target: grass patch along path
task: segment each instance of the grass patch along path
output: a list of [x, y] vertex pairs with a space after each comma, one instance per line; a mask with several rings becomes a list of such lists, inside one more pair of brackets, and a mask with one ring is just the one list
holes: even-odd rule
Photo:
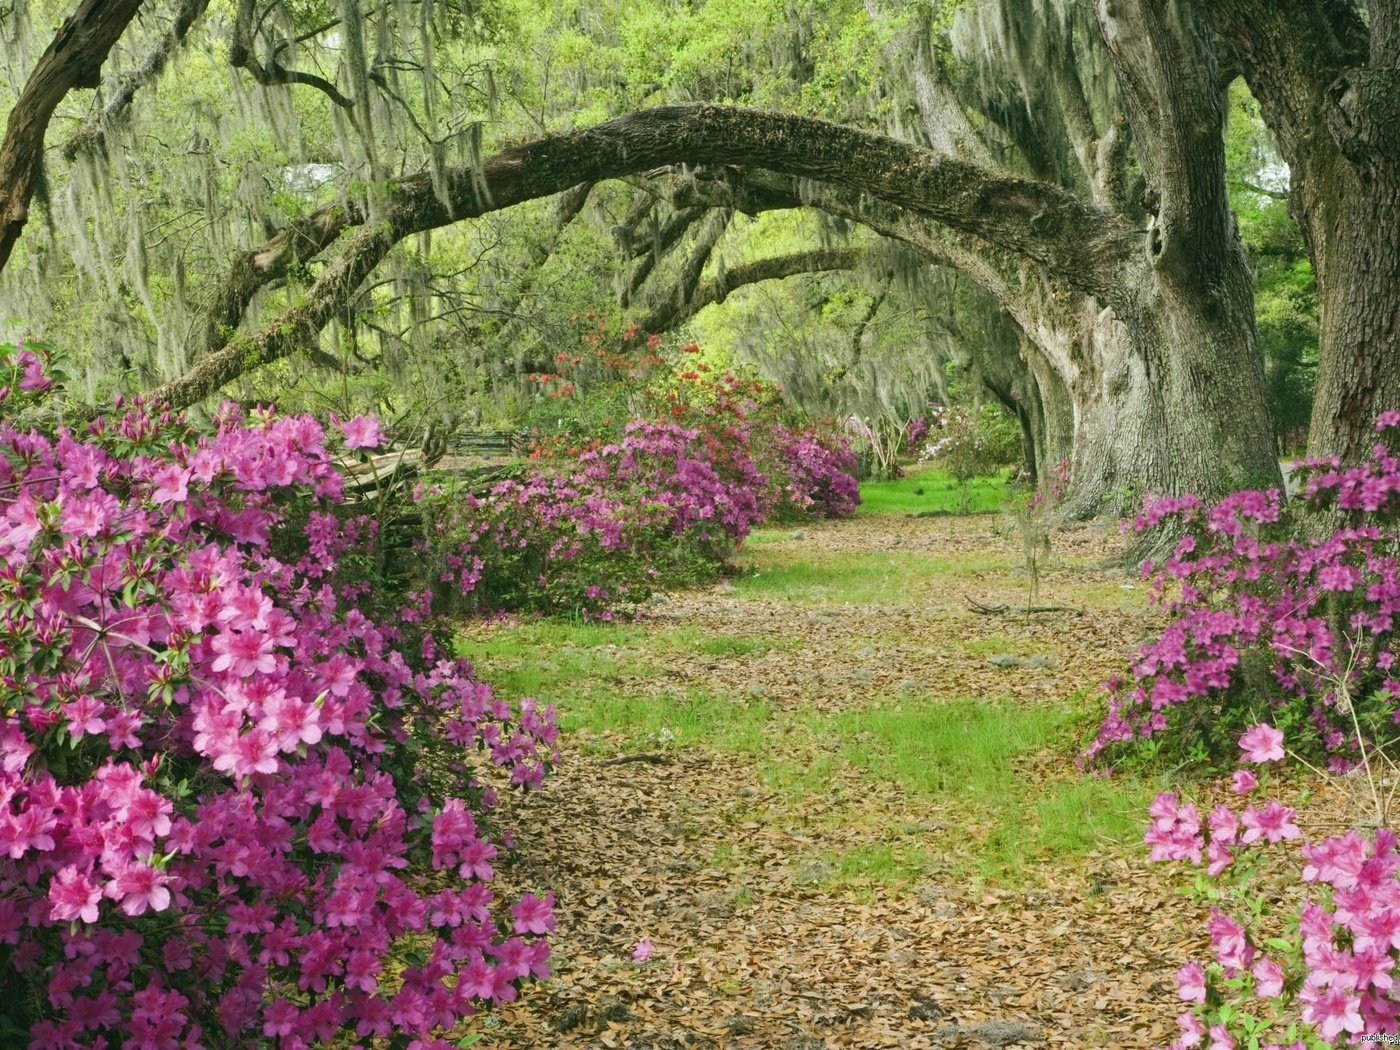
[[[989, 605], [1027, 603], [1015, 527], [998, 515], [911, 518], [903, 506], [845, 521], [758, 532], [739, 557], [745, 571], [714, 589], [656, 600], [641, 621], [621, 625], [471, 624], [462, 649], [504, 694], [525, 692], [560, 706], [565, 763], [542, 792], [503, 806], [520, 850], [502, 865], [503, 888], [555, 892], [560, 930], [553, 936], [555, 976], [481, 1021], [477, 1046], [682, 1048], [1153, 1047], [1175, 1038], [1175, 970], [1198, 945], [1172, 870], [1148, 865], [1138, 842], [1152, 784], [1087, 776], [1074, 768], [1072, 736], [1083, 731], [1094, 705], [1087, 695], [1154, 625], [1142, 587], [1119, 571], [1093, 570], [1117, 538], [1087, 529], [1057, 535], [1038, 601], [1083, 611], [1026, 618], [973, 614], [964, 595]], [[632, 959], [643, 938], [653, 945], [649, 961]]]

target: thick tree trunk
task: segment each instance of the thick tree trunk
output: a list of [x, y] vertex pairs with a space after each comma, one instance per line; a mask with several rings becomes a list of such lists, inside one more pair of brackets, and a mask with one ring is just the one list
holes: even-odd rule
[[1373, 424], [1381, 410], [1400, 410], [1400, 52], [1395, 40], [1384, 57], [1373, 34], [1371, 62], [1384, 61], [1383, 68], [1350, 69], [1328, 87], [1323, 118], [1338, 153], [1314, 162], [1310, 183], [1300, 195], [1317, 277], [1320, 319], [1320, 354], [1308, 448], [1310, 455], [1333, 455], [1353, 464], [1367, 457], [1374, 440]]
[[1235, 324], [1220, 324], [1152, 295], [1140, 311], [1121, 313], [1088, 300], [1081, 304], [1080, 331], [1075, 347], [1079, 368], [1067, 384], [1075, 415], [1071, 486], [1060, 509], [1066, 518], [1088, 518], [1107, 511], [1120, 515], [1135, 512], [1143, 496], [1193, 493], [1212, 500], [1239, 489], [1277, 487], [1281, 482], [1262, 394], [1262, 367], [1248, 346], [1241, 346]]
[[32, 71], [10, 114], [0, 149], [0, 270], [5, 266], [29, 217], [29, 205], [40, 178], [45, 135], [55, 109], [73, 88], [97, 88], [101, 70], [110, 51], [141, 7], [142, 0], [84, 0], [75, 13], [64, 22]]
[[1331, 209], [1337, 247], [1315, 253], [1320, 319], [1320, 351], [1308, 445], [1310, 456], [1338, 456], [1345, 462], [1355, 463], [1367, 457], [1375, 438], [1374, 423], [1380, 411], [1400, 409], [1400, 160], [1399, 156], [1385, 176], [1362, 180], [1349, 177]]
[[1381, 411], [1400, 408], [1400, 123], [1400, 21], [1394, 0], [1371, 0], [1364, 19], [1357, 4], [1335, 0], [1214, 0], [1200, 4], [1229, 43], [1289, 166], [1292, 184], [1291, 209], [1304, 234], [1317, 276], [1320, 319], [1319, 361], [1308, 453], [1356, 462], [1366, 456], [1374, 439], [1373, 423]]
[[1072, 463], [1074, 448], [1075, 413], [1068, 390], [1061, 376], [1054, 370], [1036, 345], [1021, 333], [1020, 354], [1026, 365], [1027, 375], [1025, 402], [1035, 477], [1039, 483], [1057, 473], [1061, 465]]

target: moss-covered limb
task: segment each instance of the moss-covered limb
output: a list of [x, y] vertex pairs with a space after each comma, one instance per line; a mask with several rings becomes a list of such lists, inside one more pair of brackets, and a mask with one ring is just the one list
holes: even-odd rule
[[336, 204], [321, 209], [290, 224], [266, 242], [237, 256], [214, 291], [204, 314], [204, 343], [196, 349], [195, 357], [218, 352], [227, 345], [243, 320], [245, 312], [257, 292], [287, 275], [292, 266], [314, 258], [337, 240], [345, 231], [361, 224], [365, 217], [358, 204]]
[[239, 0], [236, 10], [228, 57], [230, 65], [246, 70], [257, 83], [263, 86], [280, 85], [289, 86], [298, 85], [311, 87], [325, 95], [332, 103], [346, 110], [354, 109], [355, 102], [343, 94], [330, 82], [319, 75], [285, 67], [278, 61], [275, 50], [265, 64], [256, 57], [253, 39], [253, 26], [255, 7], [253, 0]]
[[827, 248], [786, 254], [757, 260], [728, 269], [722, 277], [714, 278], [696, 286], [689, 299], [683, 303], [677, 295], [668, 296], [645, 317], [637, 323], [637, 339], [669, 331], [681, 325], [707, 306], [723, 302], [727, 295], [739, 288], [764, 281], [782, 279], [803, 274], [856, 269], [864, 256], [864, 250], [856, 248]]
[[206, 11], [210, 0], [182, 0], [170, 26], [136, 69], [121, 79], [120, 86], [112, 93], [100, 110], [90, 115], [77, 132], [63, 144], [62, 153], [65, 159], [71, 162], [81, 154], [100, 152], [105, 146], [107, 130], [123, 118], [139, 91], [160, 76], [169, 61], [184, 41], [191, 27]]
[[[437, 193], [427, 172], [396, 182], [390, 189], [386, 235], [396, 239], [603, 179], [619, 177], [681, 162], [748, 164], [830, 184], [852, 199], [864, 194], [890, 212], [932, 219], [1043, 264], [1075, 286], [1107, 295], [1115, 284], [1115, 269], [1132, 251], [1133, 235], [1105, 212], [1052, 185], [1018, 178], [944, 157], [891, 138], [814, 119], [735, 107], [702, 104], [660, 107], [631, 114], [582, 131], [545, 138], [497, 153], [476, 167], [446, 173], [447, 194]], [[239, 258], [213, 297], [205, 328], [208, 357], [221, 355], [256, 291], [285, 274], [291, 265], [314, 257], [366, 217], [359, 206], [338, 204], [315, 212]], [[237, 377], [225, 362], [246, 360], [247, 354], [229, 354], [218, 364], [201, 361], [195, 371], [160, 388], [156, 393], [184, 406], [218, 388], [206, 385], [214, 376]], [[323, 310], [302, 303], [292, 321], [274, 320], [264, 331], [286, 327], [298, 332]], [[345, 268], [342, 257], [314, 282], [311, 299], [325, 280], [338, 289]], [[286, 344], [281, 338], [266, 342], [260, 332], [249, 338], [269, 349]]]
[[285, 310], [253, 334], [226, 345], [202, 359], [184, 375], [149, 392], [149, 398], [183, 408], [209, 397], [229, 382], [250, 371], [315, 344], [321, 331], [403, 236], [391, 224], [378, 224], [360, 229], [311, 284], [302, 302]]
[[101, 69], [111, 49], [140, 9], [142, 0], [84, 0], [75, 13], [64, 22], [36, 64], [9, 115], [4, 137], [0, 142], [0, 269], [4, 268], [29, 217], [29, 204], [41, 178], [44, 142], [48, 126], [59, 103], [75, 88], [95, 88], [99, 85]]
[[[676, 244], [684, 233], [705, 213], [706, 209], [701, 207], [687, 207], [676, 211], [649, 231], [647, 238], [647, 250], [627, 280], [620, 305], [627, 307], [653, 272], [657, 264]], [[624, 249], [631, 251], [641, 240], [634, 229], [626, 229], [622, 237]]]
[[[1104, 292], [1111, 283], [1113, 263], [1134, 251], [1134, 234], [1100, 210], [1060, 188], [940, 156], [892, 138], [815, 119], [735, 107], [699, 104], [660, 107], [631, 114], [578, 132], [545, 138], [500, 152], [477, 167], [448, 172], [446, 201], [438, 198], [426, 173], [398, 181], [390, 191], [394, 212], [410, 216], [405, 235], [569, 189], [581, 183], [625, 176], [673, 163], [745, 164], [830, 183], [852, 193], [863, 193], [978, 236], [1015, 253], [1039, 260], [1093, 291]], [[338, 205], [318, 212], [242, 256], [216, 297], [209, 330], [235, 325], [255, 288], [283, 274], [291, 260], [308, 258], [327, 247], [346, 227], [364, 220], [358, 209]]]

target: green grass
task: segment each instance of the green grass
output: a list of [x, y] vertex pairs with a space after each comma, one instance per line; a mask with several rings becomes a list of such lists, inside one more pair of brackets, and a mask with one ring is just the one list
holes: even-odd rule
[[458, 646], [459, 655], [466, 657], [499, 694], [512, 698], [530, 696], [547, 703], [572, 703], [575, 697], [592, 691], [607, 692], [610, 683], [619, 683], [625, 678], [642, 679], [659, 675], [659, 669], [636, 650], [622, 647], [559, 645], [550, 649], [536, 646], [513, 632], [495, 634], [487, 640], [477, 638]]
[[1048, 745], [1066, 720], [1063, 712], [1046, 708], [1021, 708], [1006, 700], [914, 701], [836, 715], [831, 724], [843, 741], [843, 752], [850, 763], [878, 777], [896, 782], [908, 793], [931, 799], [953, 791], [988, 800], [1002, 800], [1015, 791], [1011, 763], [1015, 757]]
[[[978, 839], [977, 849], [966, 855], [938, 851], [927, 835], [880, 828], [881, 842], [837, 856], [822, 854], [820, 860], [832, 867], [826, 882], [857, 885], [908, 883], [936, 863], [960, 877], [1021, 885], [1041, 860], [1071, 860], [1103, 845], [1132, 843], [1141, 833], [1141, 816], [1153, 792], [1147, 783], [1129, 776], [1114, 780], [1046, 779], [1022, 771], [1039, 752], [1058, 745], [1077, 716], [1070, 707], [1026, 708], [1005, 700], [965, 700], [946, 702], [911, 700], [836, 715], [811, 724], [817, 738], [835, 738], [837, 752], [805, 767], [795, 761], [765, 763], [759, 770], [770, 787], [799, 797], [829, 792], [840, 769], [856, 769], [873, 782], [895, 782], [909, 796], [965, 822], [957, 837]], [[853, 798], [837, 819], [848, 825], [861, 819], [859, 798]]]
[[689, 626], [675, 628], [654, 636], [653, 640], [679, 652], [696, 653], [719, 657], [740, 657], [765, 654], [775, 651], [791, 651], [801, 644], [795, 640], [771, 637], [729, 634], [720, 635], [710, 634], [698, 628]]
[[897, 601], [946, 583], [950, 579], [969, 576], [1007, 567], [1011, 556], [953, 560], [912, 553], [884, 553], [877, 556], [826, 552], [810, 561], [798, 547], [791, 552], [765, 551], [759, 569], [740, 574], [732, 581], [736, 590], [754, 595], [859, 604], [880, 601]]
[[929, 848], [906, 840], [892, 843], [886, 842], [868, 844], [843, 853], [825, 856], [822, 861], [831, 868], [827, 878], [823, 880], [829, 885], [864, 886], [899, 886], [916, 882], [925, 877], [934, 864], [934, 858]]
[[[960, 486], [945, 470], [917, 466], [910, 469], [904, 478], [887, 481], [865, 481], [860, 486], [862, 502], [857, 513], [863, 515], [938, 513], [956, 514], [959, 508]], [[1006, 472], [994, 476], [972, 480], [968, 490], [968, 509], [971, 514], [999, 510], [1011, 494], [1006, 485]]]

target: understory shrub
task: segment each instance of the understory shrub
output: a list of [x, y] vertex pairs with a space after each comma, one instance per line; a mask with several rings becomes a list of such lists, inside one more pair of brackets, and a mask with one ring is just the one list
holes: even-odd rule
[[1017, 463], [1021, 454], [1019, 433], [1003, 411], [990, 404], [957, 409], [931, 404], [926, 418], [928, 441], [919, 458], [936, 463], [960, 483], [960, 512], [966, 513], [970, 481], [992, 475]]
[[714, 379], [683, 371], [674, 381], [635, 391], [635, 402], [653, 415], [608, 423], [590, 438], [574, 432], [537, 440], [531, 459], [533, 475], [522, 481], [505, 481], [481, 497], [459, 494], [445, 484], [420, 493], [429, 520], [426, 560], [442, 564], [437, 606], [480, 613], [526, 610], [608, 619], [645, 601], [657, 588], [698, 583], [713, 577], [754, 526], [761, 522], [850, 515], [860, 500], [852, 453], [843, 438], [828, 429], [794, 425], [770, 388], [726, 374]]
[[[315, 420], [223, 407], [207, 426], [137, 401], [76, 431], [58, 424], [45, 402], [47, 351], [0, 347], [0, 985], [0, 1042], [38, 1047], [253, 1045], [300, 1047], [336, 1039], [390, 1039], [391, 1045], [448, 1046], [437, 1036], [489, 1001], [514, 998], [520, 981], [547, 974], [550, 898], [527, 894], [503, 910], [489, 886], [498, 849], [484, 819], [494, 797], [477, 764], [497, 765], [512, 785], [536, 786], [554, 757], [554, 712], [503, 701], [437, 644], [422, 588], [390, 617], [359, 552], [373, 540], [373, 523], [339, 514], [342, 480]], [[346, 450], [375, 446], [378, 423], [359, 416], [340, 425]], [[420, 758], [435, 747], [434, 777], [424, 776]]]
[[[1112, 683], [1110, 710], [1088, 755], [1116, 759], [1145, 750], [1172, 761], [1239, 759], [1229, 787], [1237, 802], [1218, 801], [1207, 814], [1170, 791], [1156, 797], [1144, 839], [1153, 858], [1196, 866], [1195, 899], [1207, 912], [1211, 956], [1180, 967], [1177, 992], [1185, 1006], [1174, 1048], [1307, 1050], [1400, 1033], [1400, 987], [1393, 978], [1400, 953], [1400, 860], [1390, 807], [1399, 770], [1391, 751], [1400, 685], [1394, 676], [1394, 619], [1400, 594], [1397, 571], [1400, 465], [1383, 439], [1364, 463], [1344, 470], [1334, 461], [1311, 461], [1302, 470], [1304, 514], [1283, 507], [1278, 491], [1238, 493], [1209, 508], [1193, 497], [1151, 501], [1135, 524], [1140, 530], [1164, 527], [1182, 532], [1173, 554], [1161, 565], [1145, 567], [1171, 620], [1161, 636], [1138, 651], [1129, 680]], [[1351, 828], [1314, 836], [1304, 830], [1329, 826], [1270, 796], [1267, 769], [1290, 754], [1364, 803]], [[1400, 412], [1385, 412], [1376, 425], [1382, 435], [1400, 424]]]

